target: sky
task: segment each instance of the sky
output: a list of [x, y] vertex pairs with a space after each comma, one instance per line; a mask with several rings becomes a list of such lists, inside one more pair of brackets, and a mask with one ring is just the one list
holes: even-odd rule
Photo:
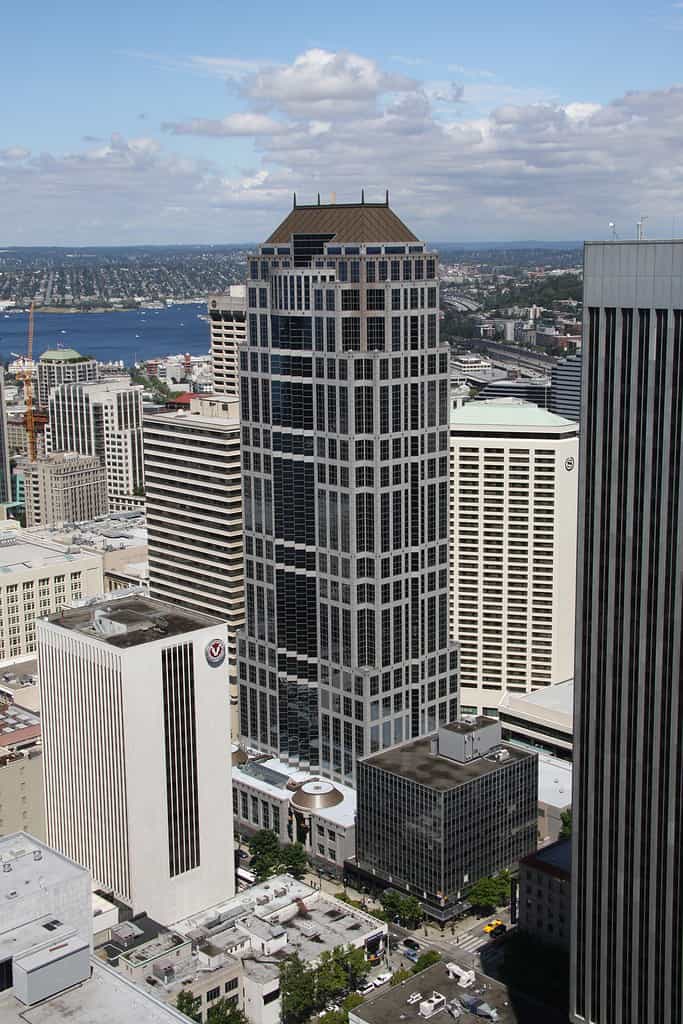
[[107, 4], [81, 0], [6, 5], [0, 71], [0, 245], [224, 244], [263, 240], [291, 208], [293, 192], [303, 204], [336, 193], [337, 201], [382, 200], [388, 187], [392, 206], [419, 236], [431, 241], [577, 240], [612, 236], [634, 237], [636, 221], [644, 215], [646, 237], [683, 237], [683, 2], [589, 0], [466, 3], [456, 0], [299, 3], [141, 0]]

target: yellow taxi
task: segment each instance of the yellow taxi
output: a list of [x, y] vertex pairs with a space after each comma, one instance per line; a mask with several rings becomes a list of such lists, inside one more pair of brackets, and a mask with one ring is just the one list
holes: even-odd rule
[[493, 919], [495, 920], [488, 922], [483, 928], [484, 933], [490, 933], [496, 928], [504, 923], [498, 919]]

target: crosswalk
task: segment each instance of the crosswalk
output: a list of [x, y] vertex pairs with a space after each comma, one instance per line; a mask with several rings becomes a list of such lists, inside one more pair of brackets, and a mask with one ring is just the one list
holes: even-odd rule
[[462, 936], [456, 944], [456, 948], [461, 949], [467, 952], [476, 952], [491, 941], [489, 935], [485, 933], [469, 932]]

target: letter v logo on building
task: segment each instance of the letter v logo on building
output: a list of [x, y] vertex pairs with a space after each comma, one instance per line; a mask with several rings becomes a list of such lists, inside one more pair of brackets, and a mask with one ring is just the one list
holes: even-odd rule
[[218, 667], [225, 661], [226, 653], [225, 642], [221, 639], [217, 638], [208, 642], [205, 649], [205, 654], [207, 662], [211, 667]]

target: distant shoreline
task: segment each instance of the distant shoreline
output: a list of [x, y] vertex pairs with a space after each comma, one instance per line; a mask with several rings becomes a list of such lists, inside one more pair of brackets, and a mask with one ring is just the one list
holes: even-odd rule
[[[35, 314], [43, 314], [96, 314], [120, 312], [125, 313], [150, 310], [157, 311], [183, 305], [206, 305], [207, 300], [200, 298], [182, 300], [170, 300], [159, 305], [148, 305], [142, 304], [126, 307], [121, 306], [95, 307], [85, 309], [78, 307], [50, 306], [41, 306], [35, 307]], [[29, 310], [5, 309], [0, 312], [11, 316], [18, 315], [26, 315]]]

